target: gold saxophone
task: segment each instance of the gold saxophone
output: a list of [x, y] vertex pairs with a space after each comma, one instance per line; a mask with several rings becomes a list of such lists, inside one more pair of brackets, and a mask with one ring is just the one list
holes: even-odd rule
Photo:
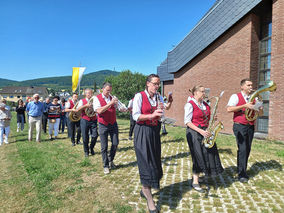
[[[249, 100], [249, 102], [254, 102], [256, 98], [260, 101], [262, 101], [262, 96], [261, 98], [260, 93], [262, 93], [268, 91], [272, 92], [276, 91], [277, 87], [275, 83], [272, 81], [268, 81], [268, 83], [254, 92], [251, 96]], [[260, 113], [256, 110], [250, 109], [247, 108], [245, 111], [245, 115], [247, 120], [249, 121], [253, 121], [256, 120], [259, 114]]]
[[213, 106], [213, 111], [210, 116], [210, 119], [209, 124], [207, 130], [208, 131], [211, 133], [211, 136], [207, 138], [204, 138], [202, 142], [206, 148], [211, 148], [215, 145], [216, 139], [218, 134], [224, 127], [221, 121], [219, 121], [217, 125], [214, 126], [215, 122], [214, 116], [215, 117], [219, 101], [222, 96], [224, 92], [223, 90], [218, 97], [216, 96], [215, 96], [210, 99], [215, 98], [216, 100], [214, 108]]
[[[69, 114], [69, 118], [72, 122], [76, 122], [80, 120], [81, 118], [81, 112], [79, 111], [80, 112], [75, 112], [71, 111]], [[79, 102], [78, 100], [74, 107], [76, 109], [77, 106]]]

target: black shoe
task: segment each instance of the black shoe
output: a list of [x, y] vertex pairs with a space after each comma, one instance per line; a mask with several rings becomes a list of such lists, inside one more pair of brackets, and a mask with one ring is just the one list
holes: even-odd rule
[[248, 178], [244, 177], [240, 177], [242, 178], [239, 178], [239, 181], [242, 183], [247, 183], [248, 182]]
[[81, 145], [84, 144], [79, 141], [77, 143], [77, 144]]
[[129, 135], [129, 140], [133, 140], [134, 139], [130, 136]]
[[91, 155], [95, 155], [94, 149], [90, 149], [90, 151]]
[[150, 213], [159, 213], [160, 212], [156, 206], [155, 205], [156, 209], [154, 210], [150, 210], [148, 205], [148, 201], [147, 200], [147, 205], [149, 212]]
[[201, 188], [199, 184], [192, 184], [192, 188], [198, 192], [203, 193], [205, 192], [204, 189]]
[[141, 198], [143, 198], [147, 200], [147, 199], [142, 190], [141, 188], [140, 194]]

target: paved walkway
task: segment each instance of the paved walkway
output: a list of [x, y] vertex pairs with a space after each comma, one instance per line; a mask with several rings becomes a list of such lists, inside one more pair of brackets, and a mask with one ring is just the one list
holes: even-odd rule
[[[192, 162], [187, 143], [181, 140], [176, 141], [167, 136], [162, 138], [162, 160], [164, 175], [161, 181], [161, 191], [154, 191], [154, 196], [157, 203], [162, 212], [239, 212], [284, 212], [284, 172], [282, 171], [283, 159], [278, 158], [270, 159], [271, 158], [263, 159], [257, 152], [255, 155], [253, 149], [249, 160], [248, 171], [250, 178], [248, 183], [240, 183], [234, 178], [236, 174], [236, 147], [219, 149], [221, 160], [225, 170], [223, 174], [213, 179], [209, 179], [207, 185], [202, 186], [208, 190], [203, 194], [199, 193], [192, 189], [191, 184], [192, 172], [191, 174]], [[128, 177], [123, 186], [130, 189], [132, 198], [128, 202], [138, 212], [145, 212], [147, 202], [139, 197], [139, 192], [141, 188], [134, 150], [133, 149], [133, 142], [128, 140], [121, 134], [119, 149], [115, 162], [120, 168], [112, 173], [116, 177], [120, 174], [124, 177], [126, 172]], [[130, 196], [126, 195], [122, 198]], [[122, 191], [127, 191], [123, 188]]]

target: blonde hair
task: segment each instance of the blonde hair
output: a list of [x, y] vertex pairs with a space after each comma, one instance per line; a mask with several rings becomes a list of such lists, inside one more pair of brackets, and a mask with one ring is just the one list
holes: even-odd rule
[[189, 92], [193, 93], [191, 94], [194, 95], [196, 91], [197, 91], [201, 88], [205, 86], [200, 85], [197, 85], [195, 86], [191, 89], [189, 89]]

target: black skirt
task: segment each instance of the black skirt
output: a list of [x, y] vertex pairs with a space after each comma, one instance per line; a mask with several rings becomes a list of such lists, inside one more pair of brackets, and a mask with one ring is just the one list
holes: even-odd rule
[[159, 130], [158, 126], [152, 126], [142, 125], [136, 124], [134, 130], [134, 144], [135, 150], [138, 166], [140, 176], [140, 180], [142, 185], [151, 187], [156, 189], [160, 189], [160, 179], [162, 178], [163, 174], [161, 162], [161, 144]]
[[215, 176], [223, 172], [224, 170], [221, 163], [216, 143], [215, 144], [212, 148], [207, 148], [201, 143], [203, 139], [203, 136], [190, 128], [187, 128], [186, 133], [188, 145], [191, 153], [193, 164], [192, 172], [197, 174], [203, 172], [207, 176]]

